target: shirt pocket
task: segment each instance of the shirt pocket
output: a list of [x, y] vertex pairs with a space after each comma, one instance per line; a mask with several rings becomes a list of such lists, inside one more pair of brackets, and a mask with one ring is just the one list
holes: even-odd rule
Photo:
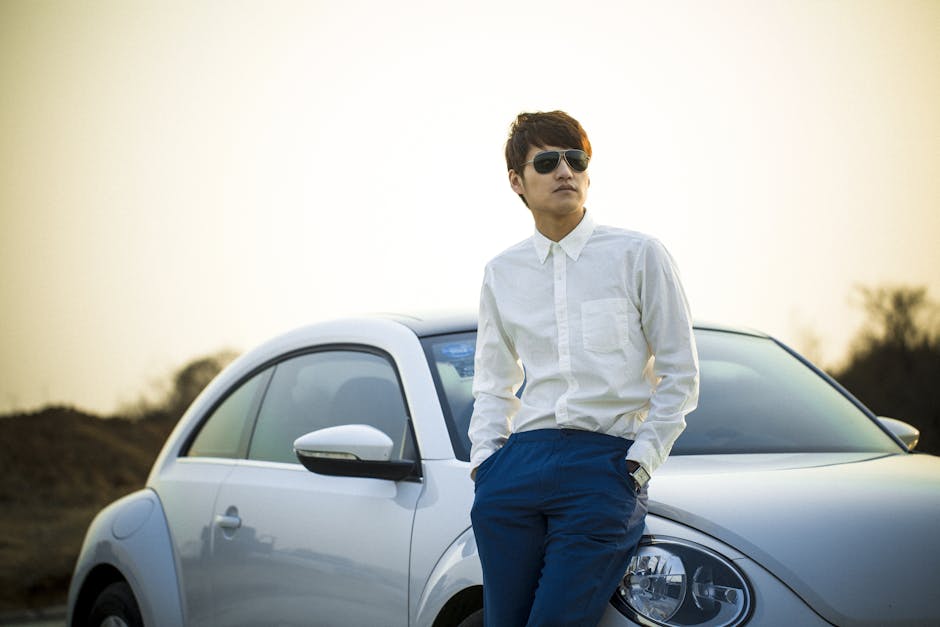
[[638, 314], [627, 299], [612, 298], [588, 301], [581, 303], [582, 335], [583, 345], [586, 351], [602, 353], [609, 353], [627, 350], [630, 344], [631, 324], [639, 325]]

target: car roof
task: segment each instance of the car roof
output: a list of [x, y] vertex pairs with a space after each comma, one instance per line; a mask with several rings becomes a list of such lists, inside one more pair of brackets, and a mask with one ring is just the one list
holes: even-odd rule
[[[392, 320], [409, 328], [420, 338], [453, 333], [477, 331], [477, 314], [469, 312], [426, 312], [409, 314], [401, 313], [382, 313], [377, 316]], [[700, 321], [694, 321], [694, 328], [702, 330], [713, 330], [762, 337], [770, 337], [766, 334], [753, 329], [731, 326], [712, 322]]]
[[477, 314], [468, 312], [435, 312], [433, 313], [417, 313], [413, 314], [393, 313], [386, 313], [381, 316], [399, 323], [409, 328], [420, 338], [453, 333], [477, 331]]

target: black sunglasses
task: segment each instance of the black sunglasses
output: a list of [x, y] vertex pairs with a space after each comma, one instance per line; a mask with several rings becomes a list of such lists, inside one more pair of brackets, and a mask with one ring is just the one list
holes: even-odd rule
[[551, 151], [545, 151], [537, 153], [532, 160], [524, 163], [523, 167], [531, 163], [537, 173], [546, 174], [554, 171], [563, 156], [570, 169], [576, 172], [583, 172], [587, 169], [590, 158], [585, 151], [578, 149], [571, 149], [562, 151], [555, 150]]

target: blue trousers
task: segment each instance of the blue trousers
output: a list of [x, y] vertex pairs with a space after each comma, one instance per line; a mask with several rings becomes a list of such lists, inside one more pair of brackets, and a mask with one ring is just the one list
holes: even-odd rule
[[623, 575], [641, 537], [647, 509], [645, 488], [637, 495], [624, 458], [632, 441], [613, 436], [573, 429], [545, 429], [512, 434], [505, 445], [478, 466], [471, 519], [483, 570], [484, 596], [484, 622], [487, 627], [596, 626]]

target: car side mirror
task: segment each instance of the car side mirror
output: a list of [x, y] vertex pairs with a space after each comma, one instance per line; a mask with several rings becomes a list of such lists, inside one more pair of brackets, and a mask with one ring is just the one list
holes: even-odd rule
[[919, 441], [920, 431], [915, 427], [903, 421], [888, 417], [878, 416], [879, 422], [893, 434], [901, 440], [909, 450], [913, 451]]
[[322, 429], [305, 434], [294, 441], [293, 447], [298, 460], [313, 473], [336, 476], [366, 477], [396, 480], [404, 479], [413, 474], [415, 470], [415, 462], [406, 460], [390, 460], [394, 443], [387, 434], [372, 426], [361, 424], [349, 424]]

